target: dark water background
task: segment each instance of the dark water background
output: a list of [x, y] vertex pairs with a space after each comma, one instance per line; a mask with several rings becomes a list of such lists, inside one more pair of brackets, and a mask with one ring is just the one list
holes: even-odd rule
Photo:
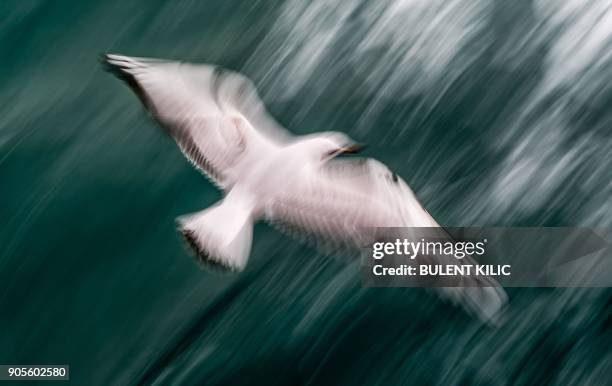
[[383, 161], [408, 181], [424, 204], [441, 224], [459, 226], [612, 226], [612, 6], [609, 1], [301, 0], [271, 1], [48, 1], [12, 0], [0, 2], [0, 357], [0, 364], [70, 364], [72, 385], [150, 384], [442, 384], [606, 384], [612, 375], [612, 293], [607, 289], [511, 289], [508, 323], [492, 330], [422, 289], [361, 289], [357, 266], [322, 256], [259, 224], [248, 269], [239, 276], [220, 276], [201, 271], [186, 254], [174, 230], [174, 217], [212, 205], [221, 195], [187, 163], [173, 142], [155, 127], [127, 88], [100, 68], [97, 55], [106, 52], [214, 63], [244, 72], [254, 80], [273, 115], [295, 134], [338, 129], [371, 146], [367, 154]]

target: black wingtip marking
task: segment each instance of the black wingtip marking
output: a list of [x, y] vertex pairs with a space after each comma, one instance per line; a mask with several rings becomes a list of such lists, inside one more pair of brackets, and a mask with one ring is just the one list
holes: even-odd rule
[[127, 84], [145, 106], [151, 110], [152, 106], [144, 90], [133, 75], [128, 72], [125, 72], [126, 68], [120, 65], [112, 63], [111, 62], [112, 59], [109, 54], [100, 54], [100, 61], [104, 70], [110, 73]]

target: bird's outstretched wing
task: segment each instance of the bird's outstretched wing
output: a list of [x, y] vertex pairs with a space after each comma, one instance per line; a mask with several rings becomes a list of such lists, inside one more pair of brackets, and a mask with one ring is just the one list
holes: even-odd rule
[[252, 157], [257, 157], [291, 138], [290, 134], [268, 115], [252, 83], [240, 74], [209, 65], [198, 65], [153, 59], [138, 58], [109, 54], [104, 57], [108, 69], [129, 85], [150, 112], [176, 141], [183, 152], [190, 161], [222, 188], [227, 189], [233, 185], [240, 168], [249, 164]]
[[[325, 164], [323, 168], [291, 184], [292, 188], [280, 193], [270, 200], [266, 208], [266, 218], [283, 231], [327, 252], [347, 252], [352, 255], [373, 242], [390, 236], [389, 232], [399, 231], [389, 228], [439, 228], [438, 224], [421, 205], [408, 185], [381, 163], [371, 159], [334, 159]], [[496, 281], [487, 277], [458, 277], [451, 287], [446, 287], [448, 281], [425, 284], [436, 288], [442, 298], [462, 306], [488, 323], [497, 323], [500, 310], [506, 302], [506, 294]], [[425, 256], [421, 264], [476, 264], [468, 255], [461, 261], [444, 255]], [[440, 234], [447, 234], [440, 227]]]
[[290, 184], [288, 189], [278, 192], [268, 200], [265, 210], [265, 218], [282, 231], [324, 250], [346, 249], [351, 253], [370, 241], [372, 235], [367, 232], [379, 227], [438, 226], [418, 202], [408, 187], [384, 165], [372, 159], [362, 158], [336, 158], [327, 162], [320, 169], [304, 174]]

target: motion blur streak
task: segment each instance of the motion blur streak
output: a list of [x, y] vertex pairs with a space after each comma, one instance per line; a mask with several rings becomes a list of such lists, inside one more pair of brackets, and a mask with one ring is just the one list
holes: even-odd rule
[[70, 364], [72, 383], [94, 385], [142, 383], [216, 384], [258, 380], [267, 384], [393, 384], [520, 383], [554, 384], [601, 383], [612, 365], [611, 290], [592, 289], [512, 290], [508, 323], [492, 330], [420, 289], [361, 289], [357, 266], [318, 255], [263, 225], [257, 228], [249, 268], [240, 276], [216, 276], [200, 271], [185, 254], [173, 230], [175, 217], [219, 200], [219, 193], [184, 161], [172, 141], [154, 127], [128, 90], [98, 68], [98, 53], [107, 52], [215, 63], [243, 72], [254, 80], [272, 114], [286, 127], [297, 134], [337, 129], [370, 146], [369, 154], [387, 164], [411, 185], [424, 205], [441, 224], [460, 226], [612, 226], [612, 6], [609, 1], [307, 1], [249, 2], [233, 0], [200, 1], [54, 2], [13, 0], [0, 3], [0, 52], [6, 53], [0, 66], [0, 292], [0, 363]]

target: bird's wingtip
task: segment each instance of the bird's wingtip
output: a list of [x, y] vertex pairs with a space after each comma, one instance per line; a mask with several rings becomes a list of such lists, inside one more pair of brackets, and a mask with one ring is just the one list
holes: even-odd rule
[[113, 54], [105, 53], [101, 53], [98, 58], [100, 63], [105, 71], [111, 73], [119, 78], [124, 79], [126, 75], [126, 70], [125, 72], [126, 67], [124, 67], [119, 59], [120, 56]]
[[126, 83], [134, 92], [145, 106], [149, 108], [152, 106], [142, 87], [136, 78], [136, 74], [147, 65], [140, 61], [126, 56], [112, 53], [102, 53], [100, 58], [103, 69]]
[[140, 68], [147, 67], [143, 60], [134, 58], [128, 56], [112, 53], [105, 53], [101, 55], [102, 62], [106, 65], [111, 67], [111, 69], [120, 70], [123, 72], [129, 72]]
[[106, 60], [113, 61], [127, 61], [131, 59], [130, 57], [116, 53], [108, 52], [104, 53], [102, 55]]
[[97, 55], [97, 59], [100, 64], [106, 68], [104, 69], [109, 69], [106, 67], [111, 65], [111, 63], [110, 62], [114, 56], [114, 54], [104, 53], [102, 52]]

